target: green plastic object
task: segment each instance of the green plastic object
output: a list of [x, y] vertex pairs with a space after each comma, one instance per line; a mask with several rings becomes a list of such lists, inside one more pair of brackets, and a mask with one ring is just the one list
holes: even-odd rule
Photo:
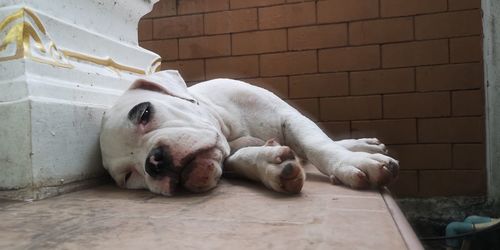
[[[446, 237], [450, 237], [466, 233], [471, 232], [475, 229], [472, 223], [466, 222], [452, 222], [447, 225], [446, 230]], [[446, 240], [446, 245], [449, 247], [456, 248], [460, 248], [462, 241], [461, 239], [450, 239]]]
[[[485, 217], [473, 215], [468, 217], [462, 222], [452, 222], [447, 225], [446, 230], [446, 237], [451, 237], [475, 231], [474, 224], [479, 224], [491, 222], [493, 220], [489, 217]], [[460, 248], [462, 244], [462, 239], [447, 239], [446, 242], [447, 246], [456, 249]]]
[[491, 222], [493, 220], [489, 217], [486, 217], [473, 215], [468, 217], [463, 221], [465, 222], [473, 224], [478, 224]]

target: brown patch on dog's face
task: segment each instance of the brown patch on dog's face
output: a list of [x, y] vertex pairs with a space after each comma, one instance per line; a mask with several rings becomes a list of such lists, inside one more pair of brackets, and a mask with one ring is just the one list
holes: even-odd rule
[[193, 192], [202, 192], [207, 191], [215, 187], [221, 177], [222, 173], [221, 163], [223, 159], [221, 152], [217, 148], [213, 148], [206, 151], [200, 153], [196, 155], [194, 159], [188, 163], [183, 171], [182, 170], [181, 180], [183, 187]]

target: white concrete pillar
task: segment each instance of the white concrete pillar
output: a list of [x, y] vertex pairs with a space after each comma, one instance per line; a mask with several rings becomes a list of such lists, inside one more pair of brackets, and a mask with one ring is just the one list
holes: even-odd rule
[[482, 7], [484, 15], [483, 20], [484, 39], [483, 43], [485, 76], [486, 108], [486, 122], [487, 160], [488, 192], [488, 196], [491, 201], [500, 205], [500, 1], [496, 0], [482, 0]]
[[149, 11], [157, 0], [61, 0], [0, 0], [0, 198], [23, 199], [36, 199], [50, 196], [86, 185], [104, 174], [101, 163], [98, 141], [101, 115], [136, 77], [155, 71], [161, 62], [159, 56], [138, 46], [137, 25], [140, 18]]

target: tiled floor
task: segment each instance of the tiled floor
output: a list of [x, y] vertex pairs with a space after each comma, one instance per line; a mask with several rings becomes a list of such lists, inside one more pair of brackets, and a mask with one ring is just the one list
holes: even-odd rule
[[406, 249], [405, 241], [382, 195], [376, 191], [357, 191], [329, 184], [325, 177], [314, 173], [309, 175], [301, 195], [290, 196], [273, 193], [257, 184], [239, 180], [223, 180], [218, 188], [209, 193], [200, 195], [184, 194], [172, 198], [158, 196], [145, 191], [135, 191], [119, 189], [113, 185], [106, 185], [36, 202], [0, 202], [0, 249]]

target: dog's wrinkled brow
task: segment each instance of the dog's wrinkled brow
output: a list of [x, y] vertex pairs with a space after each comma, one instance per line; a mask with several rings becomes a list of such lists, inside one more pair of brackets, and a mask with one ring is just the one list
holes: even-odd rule
[[136, 105], [129, 111], [128, 115], [128, 119], [133, 122], [137, 122], [140, 117], [149, 106], [151, 106], [151, 103], [149, 102], [144, 102]]

